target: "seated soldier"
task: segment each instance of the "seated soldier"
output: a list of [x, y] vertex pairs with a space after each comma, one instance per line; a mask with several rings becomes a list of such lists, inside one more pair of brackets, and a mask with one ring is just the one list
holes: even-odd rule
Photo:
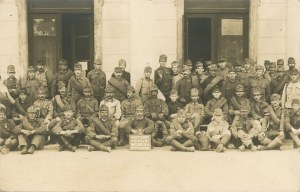
[[298, 147], [300, 148], [300, 137], [299, 139], [300, 131], [300, 103], [299, 99], [293, 99], [291, 103], [292, 107], [293, 108], [289, 111], [289, 115], [287, 115], [285, 122], [285, 129], [287, 132], [295, 142]]
[[87, 127], [89, 126], [89, 120], [93, 115], [98, 113], [98, 102], [93, 96], [92, 88], [88, 87], [84, 87], [86, 88], [83, 88], [83, 93], [84, 97], [81, 98], [77, 103], [77, 117], [80, 118], [84, 126]]
[[146, 66], [144, 69], [144, 78], [141, 78], [137, 80], [135, 89], [136, 91], [137, 97], [138, 95], [141, 99], [143, 103], [150, 98], [151, 98], [151, 89], [154, 84], [153, 79], [151, 79], [152, 69], [150, 66]]
[[166, 119], [171, 122], [173, 121], [173, 120], [177, 115], [177, 110], [180, 109], [184, 108], [184, 105], [179, 99], [178, 93], [176, 89], [172, 89], [170, 93], [170, 99], [166, 101], [169, 111], [169, 117]]
[[211, 148], [216, 150], [218, 152], [224, 152], [226, 149], [226, 147], [230, 140], [231, 134], [230, 130], [229, 129], [229, 124], [224, 119], [223, 113], [221, 109], [218, 108], [214, 110], [212, 121], [208, 126], [207, 131], [207, 136], [211, 145]]
[[262, 101], [261, 96], [261, 91], [258, 89], [252, 89], [253, 96], [254, 100], [250, 103], [251, 107], [251, 109], [250, 116], [254, 119], [257, 124], [259, 129], [261, 130], [261, 125], [263, 121], [263, 113], [264, 109], [268, 107], [268, 104], [264, 101]]
[[12, 114], [14, 122], [18, 125], [26, 114], [27, 110], [33, 103], [32, 99], [30, 98], [26, 88], [21, 88], [19, 91], [19, 95], [17, 99], [15, 100], [15, 104], [12, 110]]
[[249, 110], [248, 108], [244, 108], [242, 107], [239, 114], [235, 116], [231, 127], [232, 137], [232, 142], [234, 146], [240, 149], [240, 151], [245, 151], [246, 148], [249, 148], [253, 151], [257, 151], [257, 147], [254, 145], [253, 141], [257, 136], [259, 132], [259, 130], [256, 123], [249, 117]]
[[266, 116], [262, 124], [262, 129], [258, 136], [258, 140], [260, 143], [259, 147], [258, 145], [258, 150], [262, 150], [273, 149], [281, 147], [285, 138], [284, 129], [284, 124], [285, 118], [284, 109], [280, 106], [281, 100], [281, 96], [277, 94], [272, 94], [271, 99], [270, 97], [271, 102], [271, 106], [270, 104], [267, 109], [268, 109], [269, 115]]
[[198, 141], [194, 135], [194, 127], [191, 122], [187, 120], [185, 111], [183, 109], [179, 109], [176, 117], [171, 124], [170, 129], [170, 135], [166, 139], [167, 144], [171, 146], [172, 146], [171, 151], [177, 151], [192, 152], [196, 151], [194, 146], [198, 146]]
[[198, 89], [194, 88], [191, 91], [191, 99], [192, 101], [185, 106], [186, 118], [193, 124], [195, 132], [200, 130], [200, 126], [202, 123], [205, 116], [204, 115], [204, 105], [201, 103], [199, 103], [199, 96]]
[[52, 132], [56, 135], [57, 135], [59, 145], [58, 147], [58, 151], [62, 151], [62, 150], [66, 149], [70, 151], [75, 152], [77, 147], [79, 146], [81, 140], [84, 136], [85, 129], [83, 125], [79, 119], [75, 119], [73, 115], [74, 115], [73, 110], [71, 105], [66, 105], [65, 107], [64, 116], [56, 125], [52, 130]]
[[101, 105], [99, 109], [99, 116], [96, 115], [92, 117], [90, 125], [87, 129], [86, 138], [86, 142], [92, 146], [88, 146], [88, 151], [94, 151], [98, 150], [108, 152], [110, 152], [112, 148], [114, 150], [118, 140], [118, 129], [115, 123], [112, 119], [109, 119], [109, 114], [108, 107], [105, 105]]
[[19, 146], [21, 149], [21, 154], [33, 154], [35, 150], [42, 150], [44, 146], [45, 142], [45, 135], [47, 130], [46, 125], [43, 120], [43, 119], [38, 118], [38, 114], [39, 110], [33, 106], [32, 106], [28, 108], [27, 112], [26, 117], [23, 118], [21, 124], [15, 127], [14, 132], [17, 136], [19, 144]]
[[14, 127], [15, 129], [15, 125], [13, 121], [6, 118], [6, 108], [4, 105], [0, 104], [0, 152], [3, 154], [7, 154], [12, 150], [17, 149], [18, 145], [18, 142], [16, 137], [14, 133], [13, 132]]

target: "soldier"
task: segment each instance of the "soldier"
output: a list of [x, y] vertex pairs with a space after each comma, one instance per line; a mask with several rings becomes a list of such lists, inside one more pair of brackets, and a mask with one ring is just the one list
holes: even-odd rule
[[63, 112], [64, 116], [62, 118], [56, 125], [52, 130], [53, 134], [54, 134], [58, 137], [58, 141], [59, 145], [57, 149], [59, 150], [57, 151], [62, 151], [66, 149], [70, 151], [75, 152], [80, 143], [80, 141], [83, 137], [85, 130], [84, 126], [79, 119], [75, 119], [73, 115], [74, 115], [73, 110], [71, 105], [67, 104], [65, 107], [65, 111]]
[[100, 103], [103, 99], [106, 86], [106, 75], [104, 71], [102, 71], [102, 60], [100, 59], [96, 59], [94, 62], [94, 69], [87, 74], [87, 77], [89, 80], [93, 89], [94, 96], [97, 100]]
[[169, 98], [169, 94], [172, 88], [172, 71], [170, 68], [166, 67], [167, 60], [167, 56], [163, 54], [164, 55], [160, 55], [159, 59], [160, 67], [154, 71], [154, 82], [157, 86], [159, 90], [163, 93], [164, 97], [167, 99]]
[[287, 75], [291, 75], [291, 74], [294, 70], [296, 65], [295, 60], [293, 57], [289, 57], [288, 59], [288, 63], [289, 69], [286, 71]]
[[184, 105], [190, 102], [191, 100], [190, 91], [192, 88], [192, 82], [190, 74], [191, 72], [189, 67], [185, 65], [184, 64], [182, 71], [183, 76], [182, 79], [179, 80], [176, 85], [176, 90], [178, 91], [179, 99]]
[[43, 119], [45, 124], [48, 125], [52, 119], [53, 117], [53, 105], [52, 101], [46, 98], [46, 89], [45, 91], [44, 87], [40, 87], [37, 92], [38, 99], [33, 103], [33, 106], [39, 110], [39, 118]]
[[136, 87], [135, 88], [137, 96], [141, 98], [141, 100], [143, 103], [147, 100], [150, 99], [151, 95], [151, 91], [150, 91], [154, 84], [153, 80], [151, 79], [152, 69], [150, 66], [146, 66], [144, 69], [144, 78], [138, 79], [136, 83]]
[[191, 102], [186, 105], [185, 108], [186, 118], [193, 124], [195, 132], [199, 130], [200, 130], [200, 125], [201, 125], [203, 121], [205, 116], [204, 109], [204, 105], [201, 103], [199, 103], [199, 94], [197, 89], [196, 88], [192, 88], [194, 89], [191, 89]]
[[58, 69], [59, 69], [58, 73], [55, 74], [54, 77], [51, 88], [51, 98], [52, 98], [58, 94], [58, 82], [63, 81], [65, 85], [67, 85], [69, 81], [69, 80], [73, 75], [74, 77], [74, 72], [69, 69], [68, 68], [68, 64], [67, 60], [63, 59], [60, 59], [58, 63]]
[[269, 60], [265, 60], [264, 63], [264, 67], [267, 73], [268, 71], [269, 73], [269, 67], [271, 62]]
[[117, 126], [113, 120], [108, 118], [109, 116], [108, 107], [105, 105], [101, 105], [99, 111], [99, 115], [97, 116], [98, 115], [93, 116], [90, 125], [87, 129], [87, 134], [86, 138], [87, 142], [90, 146], [88, 146], [88, 151], [94, 151], [98, 150], [102, 151], [109, 152], [116, 147], [118, 139], [118, 130]]
[[[250, 84], [251, 90], [254, 89], [260, 89], [261, 91], [262, 96], [262, 100], [267, 101], [269, 100], [270, 96], [270, 86], [268, 81], [263, 77], [263, 73], [264, 71], [263, 66], [258, 65], [256, 68], [256, 77], [250, 79]], [[253, 95], [251, 97], [253, 100]]]
[[188, 66], [190, 71], [192, 71], [193, 67], [193, 64], [191, 60], [189, 59], [185, 61], [184, 65]]
[[235, 116], [231, 127], [232, 137], [232, 143], [233, 143], [235, 147], [239, 148], [240, 151], [245, 151], [246, 148], [250, 148], [252, 151], [256, 151], [257, 149], [253, 142], [259, 133], [259, 128], [258, 128], [256, 123], [249, 117], [249, 109], [247, 108], [243, 108], [243, 106], [240, 110], [240, 114]]
[[112, 78], [108, 81], [108, 86], [113, 88], [114, 90], [114, 97], [121, 102], [125, 100], [127, 95], [127, 89], [130, 85], [126, 80], [121, 77], [122, 73], [122, 68], [118, 67], [115, 67], [114, 72], [114, 77], [110, 77]]
[[77, 103], [79, 99], [83, 97], [83, 88], [87, 87], [92, 88], [90, 83], [88, 79], [84, 77], [83, 76], [82, 67], [80, 63], [75, 63], [74, 66], [74, 73], [75, 75], [70, 78], [68, 83], [67, 94], [72, 96], [73, 100], [74, 98], [75, 103]]
[[229, 126], [228, 122], [225, 121], [222, 111], [220, 108], [216, 108], [213, 113], [213, 115], [212, 122], [208, 125], [207, 132], [207, 136], [209, 141], [211, 145], [211, 148], [216, 150], [218, 152], [223, 152], [226, 150], [226, 146], [227, 146], [230, 140], [231, 134], [230, 129], [229, 131]]
[[270, 99], [271, 100], [271, 104], [268, 108], [269, 115], [265, 117], [265, 118], [262, 124], [262, 129], [261, 134], [260, 132], [258, 136], [258, 140], [260, 143], [259, 147], [258, 145], [258, 150], [262, 150], [273, 149], [281, 147], [282, 144], [285, 138], [284, 130], [285, 118], [284, 109], [280, 106], [281, 96], [277, 94], [273, 94]]
[[35, 78], [36, 74], [36, 70], [33, 66], [29, 66], [28, 69], [26, 80], [22, 82], [22, 87], [24, 87], [26, 88], [30, 98], [34, 101], [37, 99], [37, 88], [38, 90], [41, 86], [42, 88], [42, 83], [37, 79]]
[[83, 89], [83, 93], [84, 97], [80, 99], [77, 103], [77, 109], [78, 115], [77, 113], [77, 118], [81, 119], [82, 123], [83, 123], [84, 127], [88, 127], [90, 118], [95, 114], [98, 113], [98, 101], [93, 97], [92, 93], [92, 89], [90, 87], [86, 87]]
[[264, 109], [268, 107], [268, 104], [264, 101], [261, 100], [261, 90], [257, 89], [253, 89], [252, 91], [254, 99], [250, 104], [251, 104], [251, 110], [250, 115], [257, 124], [258, 128], [261, 129], [261, 125], [264, 119]]
[[264, 77], [269, 83], [274, 79], [277, 77], [276, 64], [275, 62], [270, 62], [269, 67], [269, 71], [267, 71], [264, 73]]
[[271, 81], [270, 85], [270, 89], [272, 94], [276, 93], [277, 94], [282, 95], [285, 84], [288, 82], [289, 78], [290, 77], [286, 74], [283, 66], [279, 65], [277, 68], [277, 76], [273, 79]]
[[201, 63], [200, 61], [196, 63], [194, 74], [191, 76], [192, 86], [195, 88], [197, 88], [199, 92], [199, 98], [201, 98], [201, 95], [200, 94], [203, 93], [203, 84], [204, 80], [208, 77], [204, 72], [204, 70], [203, 63]]
[[289, 82], [285, 84], [283, 91], [282, 98], [282, 107], [287, 108], [291, 108], [291, 103], [292, 99], [298, 99], [300, 95], [300, 86], [299, 75], [299, 71], [296, 69], [294, 69], [288, 73], [290, 73], [290, 80]]
[[18, 80], [15, 76], [16, 72], [15, 70], [15, 66], [13, 65], [9, 65], [7, 68], [7, 70], [8, 78], [3, 81], [3, 84], [6, 85], [11, 96], [15, 99], [18, 97], [18, 91], [21, 86], [21, 84], [20, 80]]
[[212, 92], [213, 98], [207, 102], [206, 106], [205, 107], [205, 113], [206, 119], [209, 119], [205, 121], [208, 122], [210, 122], [213, 116], [216, 109], [221, 109], [222, 111], [222, 118], [223, 116], [224, 120], [227, 120], [228, 111], [229, 109], [227, 100], [222, 96], [222, 93], [219, 87], [215, 87]]
[[292, 109], [290, 109], [289, 114], [286, 118], [285, 121], [285, 130], [291, 137], [295, 142], [298, 147], [300, 148], [300, 137], [299, 139], [300, 131], [300, 103], [299, 99], [293, 99], [292, 102]]
[[221, 87], [222, 85], [222, 81], [223, 81], [222, 77], [217, 75], [217, 71], [216, 67], [214, 67], [210, 66], [209, 73], [209, 77], [204, 80], [203, 85], [204, 90], [203, 91], [203, 101], [206, 105], [206, 102], [212, 98], [212, 92], [211, 92], [213, 87], [217, 86]]
[[52, 83], [54, 79], [54, 77], [53, 73], [49, 70], [45, 68], [45, 63], [43, 61], [39, 61], [36, 68], [37, 68], [36, 74], [35, 77], [40, 83], [42, 87], [43, 86], [46, 91], [47, 98], [50, 98], [50, 94], [49, 94], [51, 90], [50, 90], [52, 86]]
[[226, 58], [220, 58], [218, 64], [218, 75], [222, 77], [224, 79], [226, 78], [229, 72], [229, 68], [227, 63], [225, 59]]
[[122, 114], [121, 108], [121, 104], [120, 101], [114, 98], [114, 91], [111, 87], [107, 87], [105, 90], [104, 100], [101, 101], [99, 106], [104, 105], [104, 104], [108, 107], [109, 111], [109, 118], [113, 119], [117, 124], [118, 125], [120, 119]]
[[244, 71], [247, 75], [248, 78], [251, 78], [255, 76], [255, 66], [253, 65], [253, 61], [248, 58], [247, 57], [244, 61]]
[[194, 128], [192, 124], [192, 123], [187, 120], [185, 110], [181, 109], [177, 111], [177, 116], [171, 124], [170, 129], [170, 136], [167, 136], [166, 141], [168, 145], [172, 146], [171, 151], [175, 151], [194, 152], [195, 150], [195, 145], [198, 145], [198, 142], [194, 135]]
[[169, 117], [167, 118], [171, 123], [173, 120], [177, 115], [177, 113], [178, 109], [182, 109], [184, 108], [184, 104], [177, 98], [179, 98], [178, 93], [176, 89], [172, 89], [174, 90], [171, 90], [170, 95], [170, 99], [166, 102], [169, 110]]
[[[121, 78], [125, 79], [129, 84], [131, 83], [130, 74], [129, 72], [125, 71], [126, 67], [126, 60], [124, 59], [120, 59], [119, 62], [119, 66], [121, 69]], [[113, 72], [112, 77], [116, 77], [116, 74], [114, 73]]]
[[222, 92], [223, 96], [227, 99], [228, 103], [230, 100], [234, 95], [235, 89], [237, 85], [242, 84], [240, 80], [237, 78], [237, 74], [234, 68], [231, 68], [229, 71], [228, 76], [223, 82], [221, 88], [222, 88]]
[[6, 108], [7, 118], [11, 118], [12, 117], [11, 110], [12, 112], [12, 107], [15, 102], [15, 101], [11, 96], [7, 88], [2, 82], [2, 79], [0, 74], [0, 103], [4, 105]]
[[43, 119], [38, 118], [38, 109], [37, 109], [33, 106], [32, 106], [28, 108], [27, 112], [26, 117], [23, 118], [21, 124], [15, 127], [14, 132], [17, 136], [19, 144], [19, 146], [21, 149], [21, 154], [32, 154], [37, 150], [42, 150], [44, 146], [45, 142], [45, 135], [47, 130], [46, 125], [43, 120]]
[[1, 105], [0, 108], [0, 152], [3, 154], [7, 154], [12, 150], [17, 149], [18, 145], [18, 141], [15, 134], [13, 132], [14, 127], [15, 129], [15, 125], [13, 121], [6, 118], [6, 107], [3, 105]]
[[177, 61], [173, 61], [171, 64], [172, 74], [172, 89], [176, 89], [176, 85], [179, 80], [182, 79], [183, 75], [180, 73], [179, 72], [178, 63]]

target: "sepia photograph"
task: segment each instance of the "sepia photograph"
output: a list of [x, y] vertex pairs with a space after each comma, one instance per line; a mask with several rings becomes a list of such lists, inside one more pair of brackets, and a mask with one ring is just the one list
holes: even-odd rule
[[0, 0], [0, 192], [177, 192], [300, 192], [300, 0]]

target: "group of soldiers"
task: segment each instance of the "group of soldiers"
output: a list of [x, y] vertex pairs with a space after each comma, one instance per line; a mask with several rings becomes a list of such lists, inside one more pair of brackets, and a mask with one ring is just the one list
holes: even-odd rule
[[35, 66], [29, 66], [26, 78], [21, 80], [17, 79], [15, 67], [11, 65], [7, 67], [8, 78], [0, 81], [0, 152], [6, 155], [9, 151], [20, 149], [21, 154], [32, 154], [37, 150], [43, 149], [44, 145], [58, 143], [57, 151], [67, 150], [75, 152], [80, 144], [88, 144], [88, 151], [104, 151], [109, 152], [119, 146], [128, 145], [129, 135], [151, 135], [151, 147], [159, 147], [170, 144], [172, 151], [183, 151], [187, 152], [213, 150], [222, 152], [229, 148], [236, 148], [242, 151], [249, 149], [253, 151], [272, 149], [286, 149], [285, 140], [289, 137], [299, 148], [300, 144], [300, 90], [299, 71], [295, 68], [296, 64], [293, 58], [288, 59], [288, 71], [284, 67], [284, 60], [280, 59], [275, 62], [265, 61], [264, 66], [247, 59], [241, 63], [227, 63], [225, 59], [220, 59], [217, 64], [210, 61], [192, 63], [189, 59], [181, 67], [177, 61], [171, 62], [171, 67], [167, 67], [167, 55], [160, 55], [159, 60], [160, 67], [154, 71], [154, 79], [152, 79], [152, 69], [149, 65], [144, 68], [144, 76], [136, 81], [135, 87], [131, 86], [130, 73], [126, 71], [126, 61], [122, 58], [108, 81], [102, 67], [102, 60], [97, 58], [94, 62], [94, 68], [86, 76], [80, 63], [74, 63], [74, 71], [68, 69], [68, 62], [63, 59], [59, 60], [57, 73], [53, 75], [45, 66], [44, 62], [40, 62]]

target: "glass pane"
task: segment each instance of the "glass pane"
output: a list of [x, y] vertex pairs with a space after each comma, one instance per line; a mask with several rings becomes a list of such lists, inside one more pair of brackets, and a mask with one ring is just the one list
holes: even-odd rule
[[36, 36], [56, 36], [56, 23], [55, 19], [46, 18], [44, 19], [33, 19], [33, 35]]
[[221, 30], [221, 35], [243, 35], [243, 19], [222, 19], [221, 24], [222, 32]]

